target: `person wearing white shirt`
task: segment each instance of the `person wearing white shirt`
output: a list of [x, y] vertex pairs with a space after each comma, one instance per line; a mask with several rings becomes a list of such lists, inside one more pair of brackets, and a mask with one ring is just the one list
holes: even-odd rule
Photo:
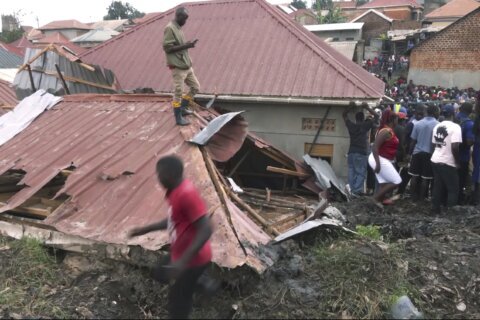
[[447, 208], [458, 204], [459, 184], [459, 177], [457, 172], [460, 162], [460, 158], [459, 147], [462, 142], [462, 138], [461, 127], [457, 124], [453, 122], [455, 111], [452, 105], [447, 105], [442, 109], [445, 120], [434, 127], [433, 131], [432, 142], [434, 146], [434, 151], [431, 160], [434, 177], [434, 181], [432, 201], [432, 211], [439, 214], [441, 211], [442, 198], [447, 194], [446, 203]]

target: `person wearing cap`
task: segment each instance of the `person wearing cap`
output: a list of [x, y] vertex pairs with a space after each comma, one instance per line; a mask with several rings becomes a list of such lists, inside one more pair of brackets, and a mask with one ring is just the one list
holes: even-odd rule
[[469, 183], [470, 185], [469, 176], [469, 168], [471, 157], [471, 148], [475, 140], [475, 136], [473, 130], [474, 125], [474, 121], [470, 119], [470, 116], [473, 111], [473, 104], [466, 102], [460, 106], [459, 112], [456, 117], [456, 122], [460, 125], [462, 132], [462, 142], [460, 146], [460, 165], [458, 173], [459, 173], [459, 203], [464, 205], [465, 197], [465, 192]]
[[[172, 104], [177, 125], [185, 126], [190, 122], [182, 117], [193, 113], [187, 107], [192, 99], [199, 91], [200, 86], [192, 67], [192, 62], [188, 50], [194, 48], [198, 40], [186, 41], [182, 28], [186, 23], [189, 16], [186, 7], [178, 7], [175, 12], [175, 19], [167, 24], [164, 30], [163, 48], [166, 55], [167, 65], [172, 72], [172, 76], [174, 85], [174, 98]], [[189, 93], [182, 98], [184, 82], [189, 88]]]
[[428, 193], [429, 185], [433, 178], [433, 174], [431, 160], [433, 150], [432, 141], [433, 130], [439, 122], [435, 119], [438, 117], [439, 111], [438, 107], [432, 104], [426, 108], [427, 115], [421, 120], [416, 123], [413, 129], [411, 136], [410, 154], [412, 154], [410, 163], [409, 174], [412, 176], [410, 186], [411, 184], [411, 192], [413, 201], [416, 201], [424, 199]]
[[453, 122], [455, 111], [452, 105], [446, 105], [443, 109], [444, 121], [436, 125], [433, 130], [432, 141], [434, 145], [434, 151], [431, 158], [434, 181], [432, 199], [432, 211], [435, 213], [440, 213], [444, 195], [447, 194], [446, 203], [447, 208], [458, 204], [459, 186], [459, 179], [457, 169], [460, 165], [460, 145], [462, 142], [461, 126]]
[[343, 113], [343, 117], [350, 136], [350, 144], [348, 154], [348, 182], [353, 195], [362, 195], [364, 192], [364, 185], [367, 173], [368, 141], [368, 134], [374, 127], [379, 117], [376, 112], [369, 107], [367, 103], [362, 103], [362, 109], [367, 110], [375, 119], [365, 119], [365, 115], [363, 111], [360, 111], [355, 114], [355, 122], [352, 122], [348, 117], [348, 113], [356, 107], [355, 102], [350, 102], [349, 106]]

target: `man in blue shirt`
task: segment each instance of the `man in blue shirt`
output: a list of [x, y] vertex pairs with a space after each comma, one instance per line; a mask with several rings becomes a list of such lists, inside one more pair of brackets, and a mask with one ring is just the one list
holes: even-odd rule
[[471, 148], [475, 141], [475, 136], [473, 131], [474, 123], [470, 116], [473, 111], [473, 105], [467, 102], [462, 104], [460, 108], [460, 112], [457, 114], [456, 121], [460, 126], [462, 131], [462, 141], [463, 141], [460, 145], [460, 167], [458, 171], [459, 175], [459, 204], [464, 204], [465, 200], [465, 191], [469, 182], [469, 165], [471, 157]]
[[429, 185], [433, 178], [433, 174], [431, 162], [431, 156], [433, 152], [432, 143], [431, 144], [434, 127], [439, 123], [436, 118], [439, 116], [439, 108], [434, 105], [429, 105], [426, 110], [427, 116], [425, 117], [414, 125], [411, 135], [410, 154], [413, 154], [411, 159], [409, 173], [412, 177], [411, 182], [411, 188], [412, 200], [416, 201], [424, 199], [428, 193]]

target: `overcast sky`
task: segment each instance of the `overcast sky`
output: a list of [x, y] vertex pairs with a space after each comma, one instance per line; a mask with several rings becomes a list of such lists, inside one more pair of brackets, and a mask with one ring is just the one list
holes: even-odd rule
[[[74, 1], [70, 0], [0, 0], [0, 13], [7, 14], [21, 10], [20, 18], [23, 25], [28, 25], [38, 27], [37, 22], [41, 26], [55, 20], [60, 20], [75, 19], [81, 22], [90, 22], [102, 20], [103, 16], [107, 14], [107, 8], [112, 0], [78, 0]], [[159, 12], [167, 10], [187, 0], [127, 0], [131, 5], [142, 12]], [[280, 3], [288, 3], [290, 0], [267, 0], [271, 3], [279, 4]]]

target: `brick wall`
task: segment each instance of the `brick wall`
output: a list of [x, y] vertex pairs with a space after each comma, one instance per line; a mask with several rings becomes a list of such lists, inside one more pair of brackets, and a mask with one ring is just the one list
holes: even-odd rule
[[363, 31], [363, 39], [368, 43], [372, 39], [378, 38], [382, 34], [386, 34], [388, 30], [390, 30], [391, 26], [390, 22], [382, 18], [374, 13], [370, 12], [370, 13], [356, 21], [359, 22], [364, 22]]
[[429, 70], [459, 70], [480, 71], [480, 9], [477, 9], [475, 12], [440, 32], [423, 43], [413, 50], [410, 57], [410, 68]]
[[422, 22], [420, 21], [406, 21], [394, 20], [392, 24], [392, 30], [403, 30], [416, 29], [420, 29], [422, 26]]

